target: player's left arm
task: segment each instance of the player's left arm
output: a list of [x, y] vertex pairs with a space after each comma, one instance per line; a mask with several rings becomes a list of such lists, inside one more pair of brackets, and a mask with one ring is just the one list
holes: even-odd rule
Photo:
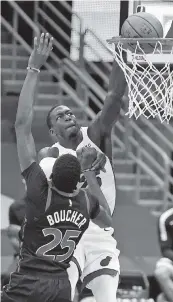
[[97, 116], [93, 121], [88, 128], [88, 135], [93, 142], [99, 147], [100, 147], [101, 141], [105, 136], [109, 136], [111, 132], [112, 128], [114, 124], [118, 119], [119, 117], [122, 104], [122, 100], [126, 87], [126, 83], [123, 71], [121, 69], [116, 61], [114, 59], [112, 71], [110, 77], [108, 92], [102, 109]]
[[28, 65], [30, 68], [28, 71], [20, 94], [16, 119], [15, 126], [17, 141], [17, 146], [18, 154], [21, 170], [22, 172], [28, 168], [36, 159], [35, 145], [31, 130], [33, 111], [34, 99], [38, 78], [38, 71], [45, 62], [52, 48], [52, 37], [50, 40], [48, 34], [42, 34], [40, 38], [34, 38], [34, 49], [29, 59]]

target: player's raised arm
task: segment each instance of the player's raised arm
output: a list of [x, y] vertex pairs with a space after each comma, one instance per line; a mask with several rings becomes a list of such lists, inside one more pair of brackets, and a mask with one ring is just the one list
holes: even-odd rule
[[97, 155], [97, 151], [93, 148], [83, 147], [77, 151], [77, 156], [80, 162], [82, 171], [85, 176], [86, 179], [88, 184], [89, 196], [88, 194], [89, 200], [89, 209], [88, 209], [91, 215], [91, 219], [95, 219], [96, 217], [95, 215], [93, 216], [94, 213], [97, 214], [97, 218], [99, 221], [99, 226], [104, 227], [111, 226], [112, 222], [112, 219], [109, 206], [104, 195], [101, 190], [96, 177], [96, 172], [92, 170], [92, 164], [94, 161]]
[[31, 131], [33, 111], [34, 98], [38, 77], [39, 72], [41, 67], [45, 62], [52, 48], [52, 41], [53, 39], [49, 37], [49, 34], [43, 34], [38, 38], [34, 38], [34, 48], [28, 62], [27, 74], [20, 94], [17, 113], [16, 118], [15, 127], [17, 139], [17, 146], [18, 154], [21, 170], [22, 171], [26, 170], [35, 160], [36, 157], [35, 146]]
[[115, 122], [118, 120], [120, 114], [120, 110], [122, 105], [122, 98], [124, 94], [126, 88], [126, 84], [125, 77], [123, 72], [116, 61], [114, 60], [111, 74], [110, 76], [108, 92], [102, 109], [99, 113], [96, 118], [91, 124], [88, 128], [88, 134], [91, 140], [99, 147], [100, 147], [101, 141], [104, 135], [109, 135]]

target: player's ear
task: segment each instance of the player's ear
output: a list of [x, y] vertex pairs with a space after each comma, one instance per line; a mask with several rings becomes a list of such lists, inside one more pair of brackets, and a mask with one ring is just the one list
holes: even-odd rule
[[57, 136], [53, 128], [52, 127], [49, 131], [49, 133], [51, 137], [54, 142], [57, 142]]
[[51, 128], [49, 131], [50, 135], [54, 135], [54, 130]]

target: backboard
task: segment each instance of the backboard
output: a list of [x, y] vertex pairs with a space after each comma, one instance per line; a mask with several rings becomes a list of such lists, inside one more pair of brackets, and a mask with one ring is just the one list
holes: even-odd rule
[[[139, 11], [140, 11], [140, 6], [142, 6], [145, 8], [145, 12], [150, 13], [156, 16], [160, 21], [163, 26], [164, 32], [164, 37], [171, 38], [173, 38], [173, 2], [171, 1], [162, 1], [158, 0], [152, 1], [146, 1], [140, 0], [142, 1], [129, 1], [129, 15], [131, 15]], [[156, 66], [161, 67], [165, 62], [170, 61], [172, 65], [173, 63], [173, 57], [168, 50], [164, 49], [163, 54], [153, 54], [155, 55], [148, 54], [147, 56]], [[128, 63], [132, 63], [132, 55], [128, 53], [127, 59]]]

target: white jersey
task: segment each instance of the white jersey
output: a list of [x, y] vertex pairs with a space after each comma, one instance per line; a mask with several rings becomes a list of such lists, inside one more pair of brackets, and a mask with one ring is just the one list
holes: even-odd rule
[[[110, 208], [111, 214], [113, 213], [115, 205], [116, 194], [115, 181], [114, 175], [111, 163], [108, 157], [106, 155], [106, 161], [105, 168], [106, 172], [100, 171], [100, 175], [96, 176], [101, 178], [101, 189], [107, 201]], [[85, 146], [89, 147], [93, 147], [97, 150], [101, 152], [102, 152], [90, 139], [88, 136], [87, 131], [88, 127], [82, 127], [81, 130], [83, 135], [83, 139], [81, 143], [78, 145], [77, 150]], [[47, 176], [48, 177], [49, 177], [52, 171], [53, 163], [54, 165], [55, 159], [53, 158], [44, 158], [40, 163], [40, 165]], [[59, 151], [59, 155], [67, 154], [71, 154], [75, 156], [77, 156], [75, 151], [72, 149], [65, 148], [58, 143], [60, 142], [56, 142], [52, 147], [57, 147]]]

